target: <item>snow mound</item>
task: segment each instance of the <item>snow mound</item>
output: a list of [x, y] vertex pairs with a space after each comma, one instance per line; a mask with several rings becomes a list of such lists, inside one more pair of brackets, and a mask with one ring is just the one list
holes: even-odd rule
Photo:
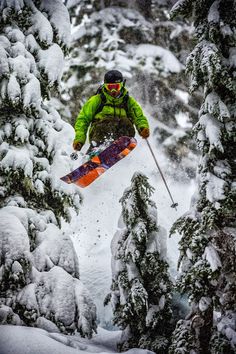
[[[100, 329], [94, 339], [90, 341], [83, 339], [79, 335], [71, 336], [67, 336], [56, 333], [49, 333], [43, 329], [17, 326], [0, 326], [0, 342], [1, 354], [43, 354], [47, 353], [66, 354], [79, 354], [88, 353], [86, 354], [99, 353], [101, 354], [106, 353], [116, 353], [116, 346], [121, 334], [120, 331], [110, 332]], [[151, 351], [139, 349], [131, 349], [123, 353], [126, 354], [154, 354]]]

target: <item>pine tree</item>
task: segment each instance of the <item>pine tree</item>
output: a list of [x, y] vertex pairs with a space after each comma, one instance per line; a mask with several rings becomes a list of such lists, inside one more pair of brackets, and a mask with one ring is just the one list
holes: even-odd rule
[[159, 353], [166, 353], [171, 326], [172, 311], [170, 306], [171, 298], [171, 282], [168, 273], [168, 265], [165, 259], [165, 232], [161, 227], [157, 227], [157, 219], [155, 203], [150, 199], [153, 189], [148, 182], [148, 178], [141, 173], [137, 173], [133, 176], [131, 186], [124, 193], [120, 201], [122, 205], [122, 212], [123, 228], [116, 233], [112, 241], [112, 281], [111, 292], [105, 301], [111, 301], [114, 313], [114, 323], [122, 328], [123, 332], [119, 349], [124, 350], [135, 347], [149, 349]]
[[69, 236], [64, 234], [60, 229], [61, 217], [69, 222], [72, 208], [78, 212], [81, 200], [80, 194], [71, 187], [63, 186], [55, 172], [57, 164], [69, 164], [59, 153], [63, 138], [68, 128], [56, 111], [43, 100], [50, 97], [50, 92], [58, 89], [62, 73], [64, 57], [70, 35], [70, 25], [68, 12], [62, 1], [2, 0], [0, 4], [0, 168], [1, 175], [0, 182], [0, 281], [0, 318], [2, 323], [25, 324], [70, 333], [79, 330], [81, 334], [90, 336], [95, 328], [95, 309], [87, 291], [79, 279], [78, 259]]
[[182, 266], [182, 274], [178, 283], [179, 289], [184, 293], [188, 293], [192, 306], [192, 310], [185, 322], [179, 323], [174, 334], [172, 347], [170, 353], [189, 352], [194, 347], [194, 353], [233, 353], [236, 349], [236, 327], [235, 323], [236, 313], [235, 309], [236, 297], [235, 230], [236, 201], [235, 182], [236, 165], [235, 161], [236, 151], [235, 141], [236, 137], [236, 126], [235, 122], [236, 110], [236, 70], [235, 51], [236, 11], [235, 2], [230, 0], [206, 1], [179, 0], [172, 9], [172, 16], [181, 16], [192, 17], [195, 27], [196, 45], [187, 60], [187, 71], [191, 76], [191, 92], [200, 87], [204, 89], [204, 98], [199, 113], [199, 119], [194, 129], [198, 146], [201, 153], [198, 169], [197, 180], [198, 184], [197, 191], [192, 200], [190, 211], [176, 222], [172, 231], [178, 230], [182, 235], [182, 239], [180, 243], [180, 257], [179, 262]]

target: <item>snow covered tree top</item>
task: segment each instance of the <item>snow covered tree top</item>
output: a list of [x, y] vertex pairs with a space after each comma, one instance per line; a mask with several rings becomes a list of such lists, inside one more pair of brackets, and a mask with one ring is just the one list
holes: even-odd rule
[[[9, 84], [7, 88], [8, 98], [15, 103], [20, 100], [22, 94], [24, 106], [31, 105], [39, 110], [40, 98], [41, 92], [45, 97], [49, 94], [48, 89], [54, 86], [58, 86], [62, 75], [64, 56], [62, 50], [66, 49], [70, 41], [70, 26], [69, 15], [67, 10], [60, 0], [52, 1], [14, 0], [10, 1], [2, 0], [0, 6], [0, 17], [3, 24], [3, 28], [0, 39], [1, 64], [0, 79], [4, 78], [9, 79]], [[24, 86], [24, 92], [20, 93], [21, 86]], [[2, 92], [2, 99], [6, 98]]]
[[11, 23], [12, 19], [16, 16], [24, 21], [26, 13], [30, 10], [32, 12], [32, 16], [30, 18], [29, 25], [32, 25], [29, 30], [28, 34], [32, 34], [38, 36], [39, 39], [46, 42], [45, 44], [49, 44], [52, 40], [53, 31], [55, 36], [54, 40], [61, 46], [67, 47], [69, 43], [70, 39], [70, 24], [69, 15], [67, 10], [65, 6], [61, 0], [40, 0], [42, 1], [34, 0], [1, 0], [0, 6], [0, 10], [2, 19], [5, 23]]
[[204, 85], [206, 89], [210, 90], [223, 87], [228, 90], [224, 94], [228, 94], [232, 95], [236, 86], [229, 68], [234, 71], [236, 66], [235, 61], [235, 49], [236, 41], [234, 33], [235, 29], [235, 2], [232, 0], [227, 0], [223, 2], [220, 0], [203, 1], [183, 0], [178, 0], [171, 10], [171, 17], [174, 18], [178, 16], [188, 17], [192, 17], [195, 27], [195, 33], [198, 43], [190, 55], [187, 62], [187, 71], [192, 74], [191, 87], [191, 92]]
[[[70, 40], [70, 24], [68, 11], [61, 0], [52, 1], [14, 0], [3, 0], [0, 4], [1, 33], [0, 38], [0, 113], [1, 117], [0, 134], [0, 168], [2, 176], [0, 191], [3, 198], [3, 204], [13, 203], [12, 198], [14, 199], [14, 205], [19, 205], [29, 207], [37, 205], [39, 209], [52, 209], [56, 215], [67, 217], [69, 207], [73, 205], [79, 205], [78, 193], [71, 197], [71, 189], [66, 188], [53, 175], [54, 171], [52, 164], [61, 159], [60, 150], [62, 143], [61, 137], [67, 129], [55, 109], [46, 106], [42, 99], [49, 97], [52, 90], [59, 88], [64, 62], [64, 54]], [[16, 193], [24, 197], [20, 199], [12, 196]]]
[[[156, 216], [156, 207], [154, 202], [150, 198], [154, 190], [154, 188], [149, 184], [148, 179], [145, 175], [137, 171], [133, 176], [131, 182], [131, 186], [126, 189], [120, 201], [122, 205], [122, 213], [124, 221], [126, 224], [128, 229], [132, 229], [135, 225], [139, 219], [146, 218], [151, 221], [149, 213], [150, 208]], [[148, 225], [154, 229], [151, 231], [156, 231], [156, 221]]]

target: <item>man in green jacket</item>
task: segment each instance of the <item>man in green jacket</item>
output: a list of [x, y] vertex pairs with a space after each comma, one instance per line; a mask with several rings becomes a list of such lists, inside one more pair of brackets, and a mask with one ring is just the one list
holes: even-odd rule
[[90, 148], [93, 146], [98, 146], [107, 141], [112, 141], [122, 136], [127, 136], [134, 137], [135, 135], [134, 125], [139, 133], [145, 140], [149, 135], [149, 125], [147, 119], [144, 115], [142, 109], [133, 97], [129, 96], [127, 89], [125, 87], [125, 83], [123, 79], [123, 75], [117, 70], [109, 70], [104, 77], [104, 82], [99, 93], [91, 97], [83, 106], [77, 118], [75, 125], [75, 138], [73, 144], [73, 149], [79, 151], [85, 143], [88, 129], [89, 127], [89, 140], [92, 144]]

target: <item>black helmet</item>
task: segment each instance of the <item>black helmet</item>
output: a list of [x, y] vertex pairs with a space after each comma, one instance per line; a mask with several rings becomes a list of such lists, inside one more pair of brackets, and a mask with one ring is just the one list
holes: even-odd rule
[[111, 70], [107, 72], [104, 77], [104, 83], [110, 83], [123, 82], [123, 76], [121, 72], [117, 70]]

